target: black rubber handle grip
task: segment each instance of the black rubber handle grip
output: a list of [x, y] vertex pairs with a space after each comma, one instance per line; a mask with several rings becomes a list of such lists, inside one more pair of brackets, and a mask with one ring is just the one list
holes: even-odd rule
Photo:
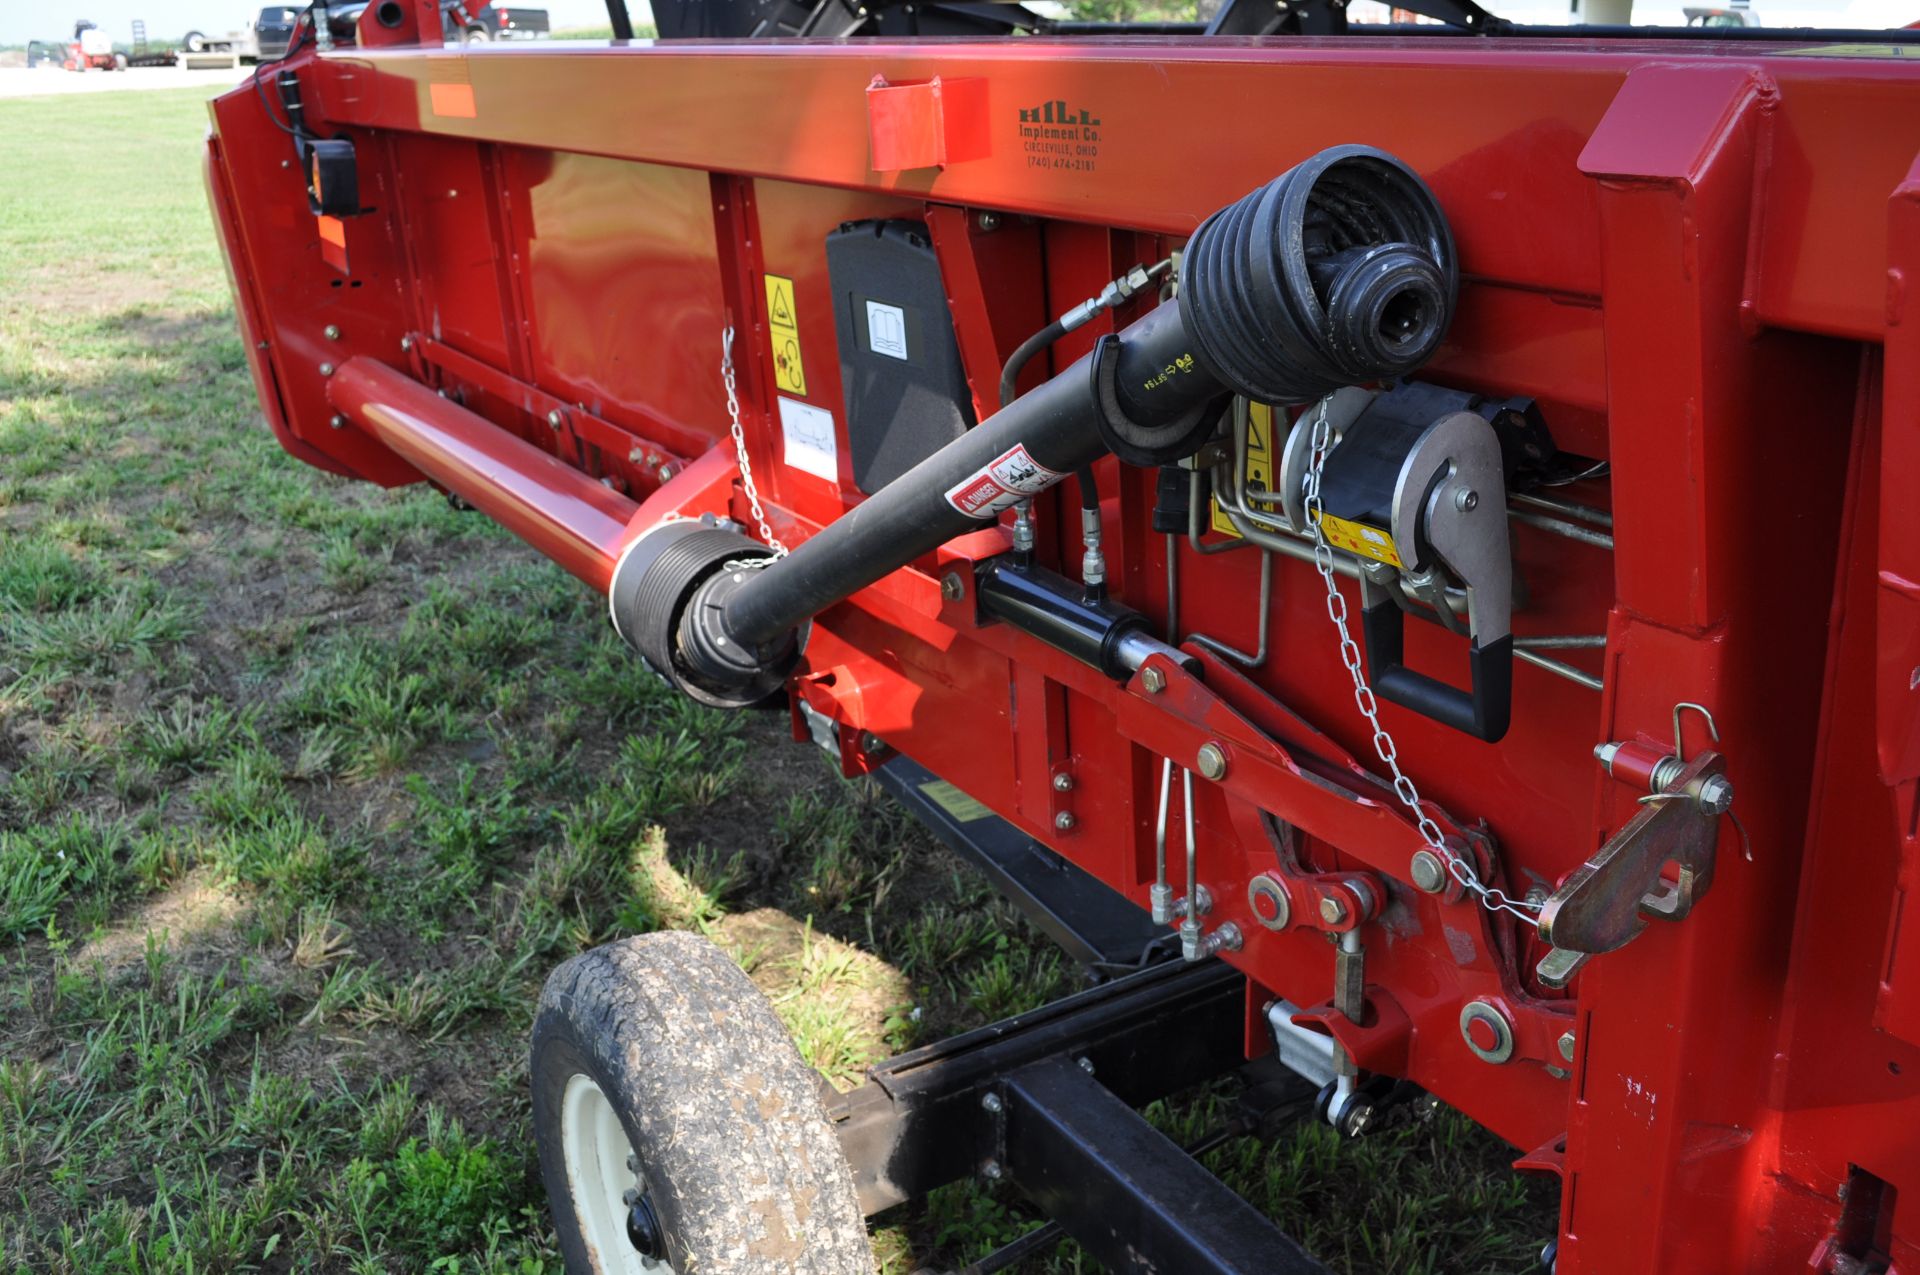
[[1362, 610], [1362, 625], [1372, 687], [1379, 698], [1395, 703], [1490, 743], [1499, 741], [1508, 730], [1511, 714], [1512, 670], [1512, 639], [1510, 634], [1484, 647], [1475, 639], [1469, 649], [1472, 691], [1463, 690], [1407, 668], [1403, 662], [1404, 612], [1389, 598]]

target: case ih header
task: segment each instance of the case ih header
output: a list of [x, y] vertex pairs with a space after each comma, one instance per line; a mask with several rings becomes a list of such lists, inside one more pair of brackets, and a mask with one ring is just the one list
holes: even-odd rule
[[[995, 39], [1023, 10], [671, 7], [668, 34], [872, 34], [840, 42], [675, 41], [442, 50], [432, 0], [385, 0], [360, 16], [357, 48], [310, 46], [214, 104], [207, 174], [265, 415], [288, 452], [326, 470], [388, 485], [427, 481], [489, 514], [608, 598], [614, 625], [654, 672], [711, 706], [780, 705], [851, 772], [886, 776], [1078, 952], [1115, 904], [1175, 958], [1007, 1024], [897, 1058], [824, 1110], [797, 1055], [736, 969], [679, 935], [614, 944], [556, 972], [534, 1031], [535, 1124], [570, 1270], [857, 1270], [870, 1263], [860, 1217], [969, 1173], [1005, 1174], [1110, 1266], [1184, 1272], [1322, 1269], [1129, 1109], [1235, 1066], [1300, 1079], [1316, 1117], [1358, 1137], [1433, 1095], [1493, 1129], [1561, 1187], [1559, 1273], [1920, 1271], [1920, 806], [1920, 80], [1903, 37], [1506, 31], [1469, 5], [1455, 27], [1272, 38]], [[1219, 30], [1338, 28], [1338, 10], [1228, 8]]]

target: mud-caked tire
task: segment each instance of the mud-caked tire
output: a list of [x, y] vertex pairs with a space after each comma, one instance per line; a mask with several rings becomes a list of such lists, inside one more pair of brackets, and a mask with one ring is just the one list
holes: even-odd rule
[[[821, 1104], [817, 1076], [803, 1061], [769, 1003], [735, 963], [705, 938], [665, 931], [608, 944], [567, 961], [551, 974], [541, 996], [532, 1034], [531, 1072], [533, 1119], [542, 1173], [567, 1270], [576, 1275], [872, 1275], [873, 1256], [851, 1175]], [[658, 1255], [643, 1258], [636, 1242]]]

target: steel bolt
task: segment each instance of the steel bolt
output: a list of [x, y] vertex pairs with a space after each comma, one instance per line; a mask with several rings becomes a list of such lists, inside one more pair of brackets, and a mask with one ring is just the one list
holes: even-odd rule
[[942, 577], [941, 592], [943, 598], [954, 601], [960, 600], [964, 595], [964, 584], [958, 572], [951, 572]]
[[984, 1110], [991, 1114], [999, 1114], [1003, 1109], [1003, 1099], [995, 1092], [989, 1091], [982, 1095], [981, 1105]]
[[1410, 865], [1410, 875], [1415, 886], [1423, 892], [1439, 894], [1446, 886], [1448, 872], [1439, 857], [1430, 850], [1422, 850], [1413, 855]]
[[997, 1161], [989, 1160], [982, 1167], [982, 1176], [991, 1181], [999, 1181], [1003, 1175], [1003, 1170]]
[[634, 1204], [639, 1198], [639, 1193], [636, 1189], [628, 1188], [622, 1195], [623, 1202], [630, 1206]]
[[1000, 217], [998, 213], [990, 211], [983, 211], [978, 216], [977, 223], [981, 231], [990, 232], [998, 229], [1000, 222]]
[[333, 364], [329, 362], [323, 362], [319, 367], [320, 374], [324, 377], [329, 377], [334, 374], [335, 369]]
[[1071, 812], [1063, 811], [1055, 815], [1054, 826], [1057, 831], [1063, 833], [1072, 831], [1077, 826], [1077, 820]]
[[869, 732], [863, 732], [860, 741], [861, 751], [868, 756], [874, 756], [884, 751], [887, 746], [879, 737]]
[[1211, 740], [1198, 750], [1196, 767], [1200, 774], [1209, 780], [1218, 781], [1226, 775], [1228, 767], [1225, 751], [1221, 745]]
[[1336, 895], [1328, 894], [1321, 899], [1319, 910], [1323, 921], [1329, 925], [1338, 925], [1344, 922], [1348, 915], [1348, 909], [1344, 901]]
[[1463, 489], [1456, 493], [1454, 502], [1457, 510], [1464, 512], [1470, 512], [1477, 508], [1479, 498], [1478, 493], [1470, 489]]
[[1141, 671], [1141, 683], [1144, 690], [1150, 694], [1157, 694], [1163, 691], [1166, 685], [1166, 678], [1161, 669], [1155, 666], [1150, 666]]
[[1574, 1059], [1574, 1055], [1576, 1040], [1575, 1034], [1571, 1031], [1566, 1031], [1558, 1039], [1558, 1047], [1561, 1057], [1570, 1064]]
[[1461, 1035], [1471, 1051], [1483, 1061], [1493, 1064], [1503, 1064], [1509, 1061], [1514, 1051], [1514, 1040], [1510, 1021], [1502, 1010], [1487, 1000], [1477, 999], [1463, 1007], [1459, 1023]]
[[400, 342], [400, 347], [403, 352], [410, 351], [413, 345], [413, 338], [409, 335], [403, 335]]
[[635, 448], [630, 451], [628, 458], [629, 462], [636, 465], [641, 464], [646, 458], [645, 454], [640, 448]]
[[1089, 1057], [1082, 1055], [1076, 1061], [1079, 1068], [1089, 1075], [1094, 1074], [1095, 1069], [1094, 1065]]
[[672, 479], [675, 472], [674, 467], [670, 464], [664, 464], [659, 467], [658, 474], [659, 480], [664, 483]]
[[1374, 1119], [1373, 1107], [1366, 1103], [1354, 1103], [1343, 1122], [1344, 1127], [1343, 1131], [1349, 1138], [1358, 1138], [1365, 1135], [1370, 1129]]
[[1734, 795], [1733, 784], [1723, 775], [1711, 775], [1701, 782], [1696, 800], [1698, 808], [1704, 813], [1714, 817], [1724, 814], [1730, 809]]
[[340, 336], [340, 330], [338, 326], [330, 324], [323, 329], [326, 338], [330, 340], [338, 340]]
[[346, 427], [347, 420], [343, 415], [335, 414], [330, 417], [329, 422], [330, 428], [337, 430]]
[[558, 409], [554, 409], [549, 411], [546, 418], [547, 422], [552, 429], [559, 430], [562, 424], [562, 415]]
[[1053, 789], [1058, 792], [1071, 792], [1075, 786], [1073, 777], [1069, 773], [1061, 772], [1053, 776], [1052, 785]]

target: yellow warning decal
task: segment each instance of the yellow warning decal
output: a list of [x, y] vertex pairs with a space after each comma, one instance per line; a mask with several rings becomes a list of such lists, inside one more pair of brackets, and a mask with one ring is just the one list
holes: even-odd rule
[[1769, 55], [1822, 57], [1920, 60], [1920, 44], [1883, 44], [1861, 43], [1818, 45], [1801, 48], [1780, 50], [1768, 49]]
[[[1246, 480], [1249, 489], [1268, 491], [1273, 489], [1275, 468], [1273, 410], [1268, 404], [1252, 403], [1249, 409]], [[1240, 533], [1220, 506], [1216, 497], [1212, 505], [1211, 526], [1214, 531], [1238, 537]], [[1259, 508], [1249, 501], [1249, 508]]]
[[1403, 566], [1392, 537], [1386, 532], [1365, 524], [1322, 513], [1321, 524], [1324, 536], [1329, 545], [1396, 567]]
[[794, 283], [792, 279], [767, 273], [765, 281], [771, 347], [777, 387], [781, 390], [804, 396], [807, 391], [798, 330]]
[[993, 813], [991, 809], [944, 780], [937, 780], [919, 785], [922, 793], [958, 822], [965, 823], [991, 817]]

